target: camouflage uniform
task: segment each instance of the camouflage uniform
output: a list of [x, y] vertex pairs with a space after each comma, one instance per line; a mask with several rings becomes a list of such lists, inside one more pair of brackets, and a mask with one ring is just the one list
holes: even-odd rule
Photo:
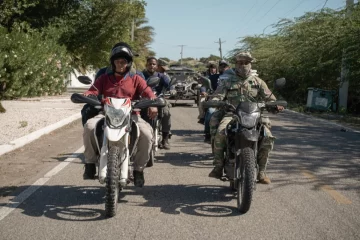
[[[221, 84], [216, 91], [214, 95], [217, 96], [212, 100], [221, 100], [225, 98], [236, 107], [241, 101], [255, 101], [251, 98], [247, 99], [248, 92], [254, 99], [275, 101], [276, 99], [274, 95], [272, 95], [265, 82], [258, 77], [253, 75], [251, 75], [244, 79], [239, 76], [235, 73], [235, 69], [230, 69], [225, 71], [221, 78]], [[212, 115], [210, 122], [210, 127], [214, 142], [214, 163], [215, 167], [223, 167], [224, 162], [224, 152], [226, 145], [225, 129], [227, 125], [232, 119], [232, 113], [227, 113], [223, 110], [219, 110]], [[269, 130], [270, 126], [270, 121], [267, 119], [265, 127], [265, 137], [259, 144], [258, 160], [259, 167], [259, 171], [265, 173], [267, 161], [270, 151], [272, 150], [274, 142], [274, 138]], [[271, 98], [267, 98], [271, 95]]]

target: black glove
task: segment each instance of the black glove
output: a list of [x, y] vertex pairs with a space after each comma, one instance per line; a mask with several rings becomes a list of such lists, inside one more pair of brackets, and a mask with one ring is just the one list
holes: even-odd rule
[[97, 101], [99, 101], [98, 96], [96, 95], [88, 95], [87, 97]]

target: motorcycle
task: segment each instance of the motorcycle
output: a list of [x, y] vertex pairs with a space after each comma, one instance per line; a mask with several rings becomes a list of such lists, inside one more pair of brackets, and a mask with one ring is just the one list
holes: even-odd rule
[[[146, 99], [142, 99], [138, 101], [132, 101], [128, 98], [120, 98], [108, 97], [102, 100], [103, 104], [96, 98], [96, 99], [82, 95], [74, 92], [71, 97], [72, 103], [87, 103], [103, 111], [105, 117], [99, 121], [94, 129], [94, 133], [98, 152], [98, 178], [100, 183], [105, 185], [106, 190], [105, 201], [105, 216], [112, 217], [116, 215], [118, 200], [118, 193], [131, 182], [132, 176], [132, 169], [131, 165], [136, 149], [137, 143], [140, 133], [139, 127], [131, 118], [132, 112], [139, 111], [144, 108], [155, 107], [161, 107], [165, 106], [165, 102], [160, 97], [154, 100]], [[90, 78], [86, 76], [79, 76], [79, 81], [84, 84], [91, 84], [92, 82]], [[148, 82], [148, 87], [152, 87], [158, 85], [159, 79], [150, 79]]]
[[[253, 192], [256, 188], [256, 182], [259, 169], [257, 162], [257, 158], [258, 148], [265, 135], [264, 132], [265, 125], [268, 121], [268, 117], [263, 115], [263, 111], [273, 112], [277, 112], [277, 106], [287, 107], [287, 101], [277, 101], [264, 103], [255, 101], [256, 102], [247, 101], [239, 103], [236, 107], [226, 101], [209, 101], [203, 104], [207, 107], [223, 108], [226, 112], [232, 113], [233, 117], [232, 121], [225, 127], [225, 132], [227, 144], [224, 153], [224, 170], [225, 176], [222, 180], [230, 182], [230, 188], [236, 191], [237, 197], [237, 208], [242, 213], [246, 213], [250, 208], [253, 196]], [[283, 78], [275, 80], [275, 89], [281, 89], [287, 81]], [[215, 146], [212, 141], [212, 148]]]

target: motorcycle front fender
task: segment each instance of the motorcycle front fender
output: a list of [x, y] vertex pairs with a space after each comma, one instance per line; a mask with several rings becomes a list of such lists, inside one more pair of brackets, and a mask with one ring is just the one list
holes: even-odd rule
[[254, 143], [258, 141], [259, 137], [259, 132], [254, 128], [252, 129], [244, 129], [236, 134], [236, 147], [237, 149], [241, 149], [247, 147], [251, 147], [255, 144]]
[[104, 130], [104, 133], [108, 140], [112, 142], [116, 142], [120, 140], [126, 133], [126, 127], [125, 127], [118, 129], [113, 129], [107, 126], [106, 126]]

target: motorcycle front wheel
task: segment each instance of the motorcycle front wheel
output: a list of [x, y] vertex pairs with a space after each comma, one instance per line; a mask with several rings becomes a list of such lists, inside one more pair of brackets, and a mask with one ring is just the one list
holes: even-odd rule
[[236, 172], [237, 194], [237, 207], [240, 213], [246, 213], [250, 209], [255, 183], [254, 179], [255, 171], [255, 157], [253, 149], [248, 147], [241, 150], [240, 155], [236, 157]]
[[118, 200], [118, 196], [120, 189], [119, 183], [120, 167], [119, 169], [120, 164], [119, 160], [120, 158], [120, 147], [116, 146], [111, 146], [109, 149], [107, 164], [106, 186], [105, 203], [105, 215], [108, 217], [112, 217], [116, 215], [117, 209]]

